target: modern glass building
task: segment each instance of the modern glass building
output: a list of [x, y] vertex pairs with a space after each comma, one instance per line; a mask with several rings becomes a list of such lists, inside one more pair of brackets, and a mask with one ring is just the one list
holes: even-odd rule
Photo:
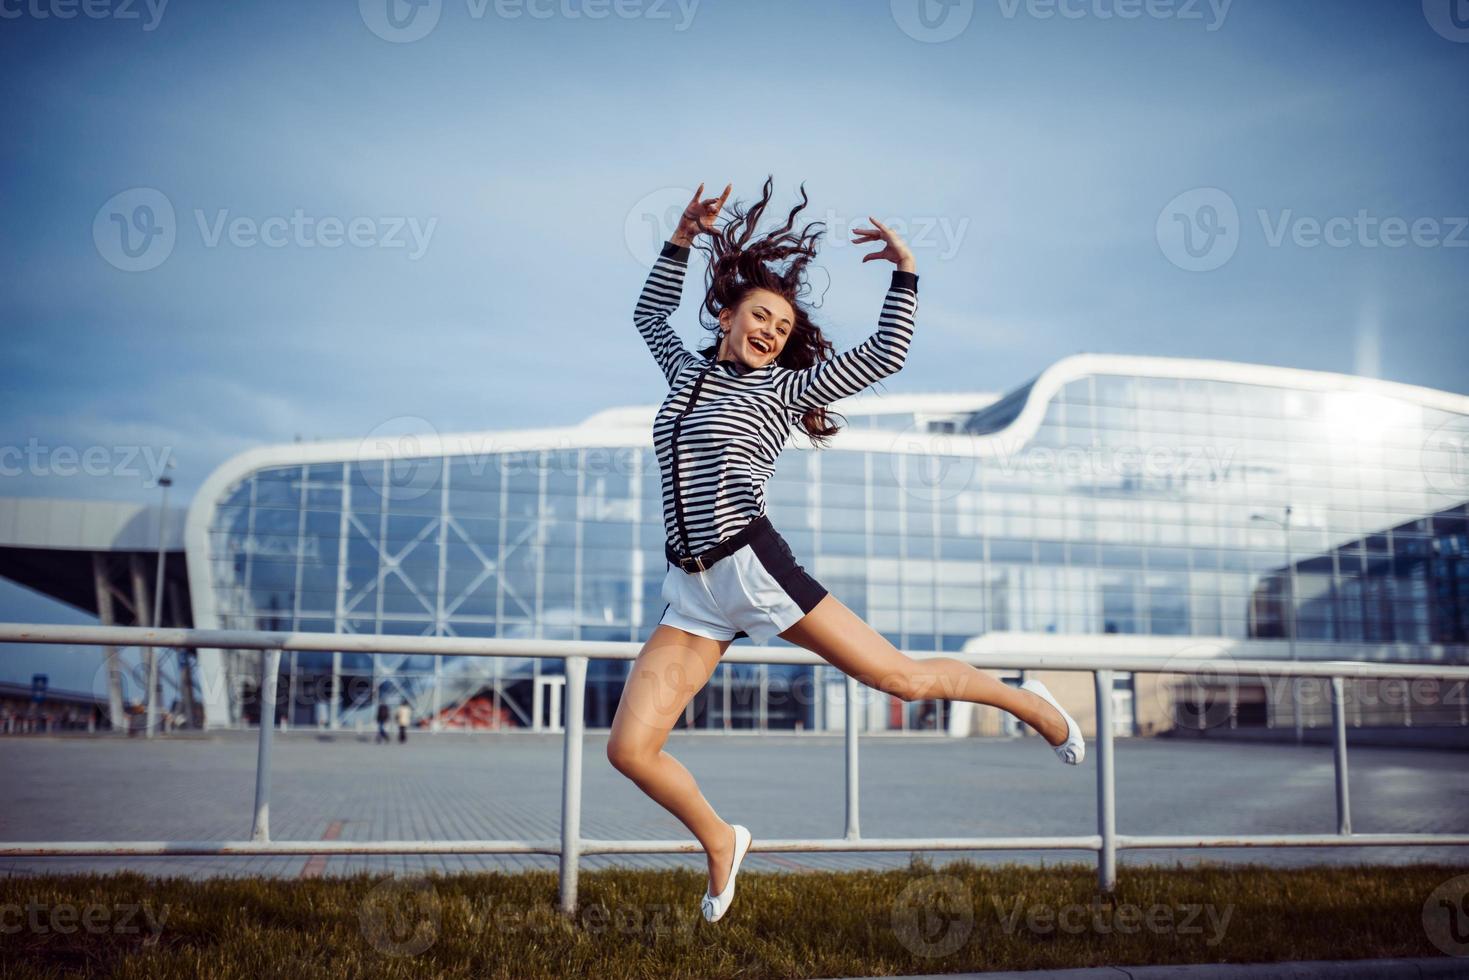
[[[843, 602], [905, 651], [959, 651], [983, 636], [1047, 635], [1076, 650], [1098, 635], [1164, 654], [1218, 641], [1252, 656], [1469, 661], [1469, 396], [1351, 376], [1220, 361], [1083, 354], [1062, 359], [1007, 394], [863, 395], [834, 404], [849, 426], [821, 451], [795, 436], [767, 488], [768, 512], [803, 564]], [[651, 445], [652, 406], [611, 409], [572, 427], [420, 438], [406, 445], [327, 442], [264, 447], [234, 457], [210, 476], [190, 507], [185, 537], [196, 626], [403, 635], [643, 641], [664, 610], [659, 474]], [[555, 722], [562, 668], [557, 660], [288, 653], [281, 680], [291, 723], [355, 725], [369, 719], [378, 700], [406, 700], [436, 727], [537, 726]], [[686, 713], [693, 727], [823, 729], [841, 722], [829, 696], [842, 676], [835, 669], [723, 664]], [[199, 657], [209, 726], [257, 721], [257, 654], [206, 650]], [[884, 697], [865, 716], [871, 728], [955, 728], [949, 704], [889, 703]], [[591, 662], [586, 723], [610, 725], [627, 663]], [[1124, 732], [1146, 729], [1135, 709]], [[1280, 723], [1267, 706], [1261, 724]]]

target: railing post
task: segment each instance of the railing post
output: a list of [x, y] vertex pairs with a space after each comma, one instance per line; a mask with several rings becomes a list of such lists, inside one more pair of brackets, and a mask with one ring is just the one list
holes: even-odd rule
[[145, 738], [154, 738], [158, 715], [157, 695], [159, 666], [158, 661], [158, 653], [155, 647], [149, 646], [144, 648], [147, 666], [147, 682], [149, 686], [149, 691], [145, 704]]
[[846, 838], [852, 840], [860, 838], [859, 817], [859, 795], [858, 720], [857, 701], [859, 692], [857, 680], [849, 674], [845, 676], [845, 717], [846, 795]]
[[580, 826], [583, 740], [584, 732], [584, 695], [588, 657], [573, 654], [565, 659], [565, 681], [566, 712], [564, 730], [563, 792], [561, 824], [560, 883], [560, 909], [566, 913], [574, 913], [577, 906], [578, 868], [580, 848]]
[[1334, 753], [1338, 833], [1345, 835], [1351, 833], [1344, 695], [1344, 678], [1334, 675], [1331, 680], [1334, 739]]
[[256, 779], [255, 814], [251, 838], [255, 841], [269, 841], [269, 797], [272, 735], [275, 721], [275, 707], [279, 666], [282, 652], [279, 647], [262, 651], [262, 674], [260, 686], [260, 724]]
[[1097, 819], [1101, 845], [1098, 856], [1098, 889], [1109, 896], [1115, 890], [1116, 872], [1116, 848], [1113, 735], [1113, 672], [1109, 669], [1099, 669], [1094, 672], [1096, 700], [1097, 796]]

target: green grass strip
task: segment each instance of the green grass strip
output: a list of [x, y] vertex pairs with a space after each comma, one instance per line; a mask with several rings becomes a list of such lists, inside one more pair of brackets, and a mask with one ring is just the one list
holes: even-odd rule
[[915, 855], [906, 869], [833, 873], [741, 872], [734, 907], [718, 924], [704, 923], [697, 908], [706, 877], [691, 870], [583, 870], [579, 911], [568, 918], [557, 911], [557, 877], [550, 871], [388, 877], [376, 874], [296, 880], [159, 878], [130, 873], [0, 878], [0, 977], [240, 978], [485, 977], [527, 980], [575, 975], [602, 978], [806, 978], [1039, 969], [1108, 965], [1442, 956], [1425, 925], [1431, 898], [1469, 866], [1433, 865], [1279, 868], [1256, 865], [1123, 866], [1111, 902], [1098, 900], [1094, 867], [1082, 863], [980, 866], [964, 860], [937, 865]]

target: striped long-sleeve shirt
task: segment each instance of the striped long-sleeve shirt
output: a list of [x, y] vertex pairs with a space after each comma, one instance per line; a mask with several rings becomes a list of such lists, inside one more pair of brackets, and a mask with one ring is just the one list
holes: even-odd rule
[[770, 362], [756, 369], [735, 360], [716, 360], [689, 352], [667, 321], [678, 305], [691, 248], [667, 241], [650, 272], [635, 307], [634, 322], [671, 385], [654, 418], [654, 442], [662, 475], [662, 499], [666, 538], [676, 554], [685, 556], [708, 549], [766, 512], [764, 487], [792, 430], [808, 410], [857, 393], [903, 367], [913, 332], [917, 306], [917, 274], [894, 269], [875, 333], [851, 349], [808, 368], [795, 370]]

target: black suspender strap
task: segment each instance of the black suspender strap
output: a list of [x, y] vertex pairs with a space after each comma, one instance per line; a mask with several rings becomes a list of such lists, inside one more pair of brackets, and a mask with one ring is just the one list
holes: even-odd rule
[[694, 384], [687, 403], [675, 420], [670, 442], [672, 491], [674, 499], [675, 515], [681, 540], [680, 544], [685, 552], [689, 551], [687, 529], [684, 516], [679, 479], [678, 440], [683, 419], [694, 406], [705, 379], [716, 363], [712, 360], [699, 375]]

